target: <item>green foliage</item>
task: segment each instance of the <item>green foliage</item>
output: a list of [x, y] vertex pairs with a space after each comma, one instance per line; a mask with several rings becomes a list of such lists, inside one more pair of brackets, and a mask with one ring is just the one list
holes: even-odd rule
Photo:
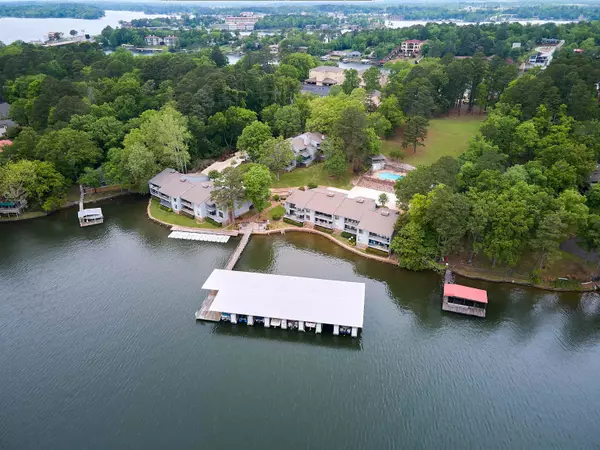
[[374, 130], [369, 127], [366, 112], [361, 108], [352, 106], [343, 110], [339, 121], [334, 124], [332, 134], [337, 137], [342, 141], [347, 157], [352, 163], [353, 168], [356, 172], [360, 170], [367, 156], [378, 153], [381, 144]]
[[[246, 197], [246, 193], [244, 187], [244, 178], [242, 172], [237, 168], [228, 167], [221, 172], [220, 177], [214, 180], [214, 188], [211, 192], [211, 198], [221, 210], [226, 210], [230, 216], [231, 223], [235, 221], [235, 217], [234, 212], [236, 207], [243, 202]], [[254, 194], [258, 197], [260, 190], [260, 186], [254, 186]]]
[[360, 78], [357, 69], [348, 69], [344, 71], [344, 81], [342, 84], [342, 89], [344, 93], [348, 95], [352, 93], [356, 89], [360, 86]]
[[130, 131], [125, 138], [123, 149], [113, 148], [108, 152], [108, 162], [103, 166], [105, 175], [109, 179], [136, 192], [146, 193], [148, 189], [148, 180], [157, 173], [168, 167], [174, 167], [184, 174], [190, 159], [187, 143], [190, 137], [186, 118], [171, 106], [167, 105], [159, 111], [149, 110], [143, 113], [138, 127]]
[[259, 162], [267, 167], [276, 174], [278, 181], [280, 176], [281, 171], [290, 166], [294, 159], [294, 154], [292, 150], [291, 143], [280, 136], [279, 138], [271, 138], [263, 143], [261, 150], [262, 156]]
[[318, 187], [318, 184], [312, 181], [310, 181], [307, 185], [308, 189], [314, 189]]
[[398, 150], [393, 150], [389, 152], [389, 157], [394, 160], [399, 161], [403, 159], [403, 153]]
[[83, 175], [82, 173], [76, 183], [86, 186], [94, 188], [100, 187], [103, 180], [103, 175], [101, 170], [97, 169], [93, 169], [89, 167], [85, 167]]
[[355, 238], [355, 234], [354, 236], [353, 234], [348, 232], [342, 231], [341, 234], [341, 236], [347, 239]]
[[243, 186], [245, 190], [246, 198], [251, 201], [260, 214], [268, 204], [268, 200], [270, 196], [270, 187], [272, 183], [272, 178], [268, 168], [259, 164], [255, 164], [243, 176]]
[[287, 217], [283, 217], [283, 222], [285, 222], [285, 223], [300, 227], [303, 227], [304, 225], [303, 223], [295, 221], [294, 220]]
[[324, 164], [325, 168], [330, 175], [335, 177], [339, 177], [345, 174], [348, 170], [348, 166], [347, 157], [343, 149], [343, 141], [337, 137], [333, 136], [326, 139], [321, 145], [321, 150], [323, 153], [325, 160]]
[[378, 200], [379, 204], [383, 207], [385, 207], [389, 201], [389, 198], [387, 194], [383, 192], [379, 195]]
[[212, 225], [216, 227], [222, 227], [222, 224], [213, 219], [209, 217], [205, 217], [205, 221]]
[[423, 142], [427, 136], [427, 131], [429, 124], [427, 118], [420, 116], [414, 116], [408, 118], [405, 125], [402, 144], [404, 148], [411, 146], [413, 149], [413, 153], [416, 154], [417, 150], [417, 146], [424, 146]]
[[317, 225], [315, 225], [314, 228], [315, 229], [322, 232], [329, 234], [332, 234], [333, 232], [334, 231], [328, 228]]
[[371, 254], [382, 257], [389, 257], [389, 254], [386, 252], [385, 251], [369, 247], [368, 246], [365, 250], [365, 252]]
[[210, 180], [214, 180], [220, 177], [220, 172], [216, 170], [211, 170], [210, 172], [209, 170], [208, 176]]
[[21, 160], [14, 162], [9, 162], [5, 165], [0, 167], [0, 196], [12, 201], [16, 201], [23, 198], [27, 199], [28, 205], [31, 209], [39, 208], [47, 212], [54, 210], [61, 206], [66, 199], [66, 180], [54, 167], [51, 163], [33, 160]]
[[273, 196], [273, 200], [276, 202], [278, 202], [280, 200], [280, 196], [278, 194], [274, 194]]
[[268, 125], [258, 121], [254, 121], [244, 128], [238, 140], [237, 145], [238, 150], [241, 150], [246, 152], [252, 161], [258, 161], [262, 157], [261, 150], [263, 143], [272, 137], [271, 131]]

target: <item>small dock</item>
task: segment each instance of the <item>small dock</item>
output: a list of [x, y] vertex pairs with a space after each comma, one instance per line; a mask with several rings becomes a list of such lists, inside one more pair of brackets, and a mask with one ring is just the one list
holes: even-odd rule
[[[213, 311], [210, 309], [214, 301], [218, 291], [216, 290], [212, 290], [203, 302], [200, 309], [195, 314], [196, 320], [201, 320], [215, 322], [219, 322], [221, 319], [221, 312]], [[251, 231], [247, 229], [244, 233], [239, 243], [234, 252], [228, 260], [225, 270], [233, 270], [243, 251], [249, 242]]]
[[101, 208], [94, 208], [84, 209], [84, 197], [85, 193], [82, 185], [80, 185], [80, 198], [78, 216], [79, 222], [81, 227], [84, 227], [103, 223], [103, 214]]
[[454, 277], [451, 271], [447, 270], [444, 277], [444, 282], [442, 304], [442, 310], [467, 315], [479, 317], [485, 317], [488, 300], [486, 291], [457, 284], [454, 283]]

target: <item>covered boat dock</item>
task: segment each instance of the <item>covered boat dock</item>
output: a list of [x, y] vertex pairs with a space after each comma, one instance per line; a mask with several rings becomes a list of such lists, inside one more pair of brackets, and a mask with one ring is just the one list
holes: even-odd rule
[[457, 284], [449, 283], [445, 283], [443, 297], [442, 310], [447, 311], [480, 317], [485, 317], [488, 300], [486, 291]]
[[103, 216], [101, 208], [91, 208], [89, 209], [81, 209], [78, 212], [78, 217], [81, 227], [104, 223], [103, 222]]
[[279, 327], [283, 329], [296, 329], [300, 331], [313, 330], [317, 333], [321, 333], [324, 325], [333, 326], [333, 335], [347, 334], [356, 337], [363, 326], [365, 287], [364, 283], [350, 282], [227, 270], [215, 269], [201, 288], [214, 291], [214, 299], [209, 307], [210, 311], [221, 313], [221, 320], [229, 321], [234, 324], [243, 323], [250, 325], [261, 323], [266, 327]]

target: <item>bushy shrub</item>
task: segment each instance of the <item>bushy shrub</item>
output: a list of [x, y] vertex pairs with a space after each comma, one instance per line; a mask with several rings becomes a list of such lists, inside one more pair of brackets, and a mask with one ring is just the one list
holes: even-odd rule
[[298, 190], [303, 191], [305, 191], [305, 188], [306, 187], [302, 186], [298, 188]]
[[308, 188], [310, 189], [314, 189], [318, 187], [318, 184], [312, 181], [308, 183]]
[[275, 222], [276, 221], [280, 220], [282, 216], [278, 213], [274, 213], [272, 216], [272, 218]]
[[286, 223], [300, 227], [303, 227], [303, 223], [298, 222], [291, 219], [287, 217], [284, 217], [283, 220]]
[[401, 151], [397, 150], [394, 150], [389, 153], [390, 158], [396, 160], [402, 160], [404, 155], [403, 154]]
[[354, 235], [348, 232], [343, 231], [341, 234], [341, 236], [347, 239], [351, 239], [355, 237]]
[[388, 253], [382, 250], [376, 249], [370, 247], [366, 247], [366, 252], [372, 254], [383, 257], [388, 257], [389, 255]]
[[315, 229], [320, 231], [323, 232], [331, 234], [333, 233], [333, 230], [317, 225], [315, 225]]
[[280, 196], [278, 194], [274, 194], [276, 195], [273, 195], [273, 199], [276, 203], [277, 202], [280, 200]]
[[206, 217], [206, 222], [207, 222], [218, 227], [222, 227], [222, 224], [209, 217]]

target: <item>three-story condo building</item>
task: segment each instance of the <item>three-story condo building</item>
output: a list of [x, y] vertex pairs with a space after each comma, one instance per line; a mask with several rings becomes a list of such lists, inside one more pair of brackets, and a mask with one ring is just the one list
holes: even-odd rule
[[318, 226], [330, 229], [337, 233], [346, 232], [355, 236], [357, 247], [362, 248], [368, 247], [384, 251], [389, 253], [391, 240], [394, 233], [394, 227], [399, 213], [387, 208], [378, 208], [374, 200], [362, 197], [350, 198], [344, 194], [326, 189], [319, 188], [305, 191], [294, 190], [286, 200], [285, 205], [286, 212], [285, 217], [310, 226]]
[[[173, 169], [165, 169], [149, 181], [149, 189], [152, 196], [159, 200], [160, 204], [171, 209], [178, 214], [184, 214], [202, 221], [209, 218], [226, 226], [230, 221], [230, 215], [227, 209], [219, 208], [211, 198], [211, 193], [214, 189], [214, 184], [207, 177], [196, 175], [184, 175]], [[249, 211], [252, 206], [251, 202], [245, 201], [236, 206], [234, 216], [238, 217]]]

